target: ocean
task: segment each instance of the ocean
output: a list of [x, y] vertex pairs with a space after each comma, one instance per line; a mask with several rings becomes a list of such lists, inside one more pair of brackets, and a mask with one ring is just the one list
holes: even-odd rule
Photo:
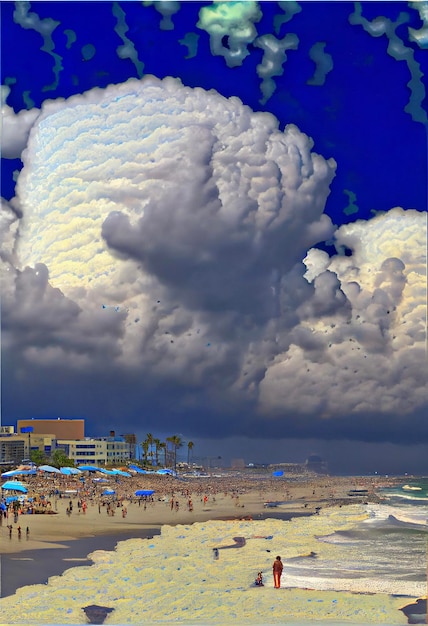
[[[399, 609], [406, 604], [426, 595], [427, 517], [426, 491], [399, 488], [382, 492], [384, 499], [381, 504], [355, 504], [324, 508], [316, 515], [294, 518], [288, 521], [268, 517], [262, 520], [216, 520], [185, 525], [163, 526], [161, 534], [149, 539], [131, 539], [119, 542], [114, 551], [98, 550], [90, 555], [94, 565], [75, 567], [49, 579], [48, 584], [24, 587], [0, 602], [2, 622], [47, 624], [84, 623], [83, 607], [96, 604], [114, 609], [105, 622], [113, 624], [136, 624], [170, 622], [189, 624], [263, 623], [270, 624], [322, 620], [329, 624], [341, 620], [361, 624], [407, 624], [407, 618]], [[284, 564], [283, 587], [280, 591], [273, 589], [272, 563], [276, 555], [281, 555]], [[263, 571], [264, 589], [255, 588], [254, 581], [257, 571]]]

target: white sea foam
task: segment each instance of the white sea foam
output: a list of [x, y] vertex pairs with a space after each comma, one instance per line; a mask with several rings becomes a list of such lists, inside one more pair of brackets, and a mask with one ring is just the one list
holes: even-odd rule
[[[353, 505], [348, 507], [326, 509], [316, 516], [296, 518], [288, 522], [275, 519], [259, 521], [212, 521], [190, 525], [162, 526], [162, 534], [147, 540], [135, 539], [119, 542], [114, 552], [96, 551], [90, 555], [95, 565], [69, 569], [63, 575], [50, 578], [47, 585], [36, 585], [22, 588], [13, 596], [0, 600], [1, 621], [8, 623], [81, 623], [85, 621], [82, 607], [93, 604], [108, 606], [115, 609], [107, 621], [114, 624], [136, 623], [140, 624], [164, 621], [223, 624], [230, 623], [281, 623], [316, 619], [341, 620], [357, 623], [403, 623], [403, 615], [397, 611], [403, 600], [386, 594], [404, 594], [415, 598], [425, 593], [425, 583], [358, 578], [331, 578], [318, 575], [298, 576], [286, 560], [315, 551], [318, 557], [308, 560], [308, 566], [316, 573], [316, 563], [334, 562], [337, 546], [319, 542], [315, 537], [351, 529], [368, 517], [363, 506]], [[283, 556], [285, 567], [282, 590], [273, 590], [272, 563], [277, 554]], [[254, 578], [259, 570], [263, 571], [265, 587], [261, 589], [254, 586]], [[236, 537], [245, 537], [244, 547], [230, 548]], [[219, 550], [219, 558], [215, 560], [213, 550], [216, 546]], [[361, 597], [357, 592], [368, 593]]]

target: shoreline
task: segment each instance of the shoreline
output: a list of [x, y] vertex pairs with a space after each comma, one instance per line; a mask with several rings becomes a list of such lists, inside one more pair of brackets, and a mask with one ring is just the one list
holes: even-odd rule
[[[139, 539], [153, 538], [153, 545], [142, 548], [144, 564], [147, 557], [147, 548], [158, 544], [164, 532], [167, 538], [176, 533], [200, 533], [205, 522], [232, 522], [237, 534], [251, 535], [251, 521], [261, 523], [267, 520], [263, 534], [271, 534], [278, 520], [291, 520], [302, 517], [317, 519], [317, 512], [325, 508], [320, 517], [331, 508], [338, 513], [342, 507], [345, 514], [347, 504], [355, 505], [364, 501], [346, 497], [348, 490], [361, 485], [361, 479], [322, 477], [310, 477], [305, 481], [293, 483], [287, 481], [277, 482], [274, 489], [260, 489], [260, 485], [243, 480], [230, 491], [223, 490], [226, 485], [216, 478], [205, 484], [164, 483], [162, 498], [147, 504], [131, 502], [124, 497], [122, 504], [127, 508], [127, 515], [122, 518], [122, 508], [117, 507], [114, 516], [109, 516], [96, 500], [88, 501], [87, 513], [77, 512], [77, 495], [72, 496], [73, 515], [66, 515], [69, 498], [55, 499], [51, 505], [56, 514], [32, 515], [20, 515], [18, 522], [23, 528], [22, 538], [18, 539], [16, 531], [17, 524], [13, 525], [13, 537], [9, 539], [5, 521], [0, 528], [0, 547], [3, 581], [0, 598], [20, 607], [25, 597], [38, 593], [50, 595], [55, 587], [69, 584], [70, 580], [91, 579], [90, 568], [96, 578], [103, 560], [114, 562], [126, 548], [125, 541], [137, 546]], [[372, 593], [359, 590], [312, 589], [290, 580], [290, 586], [284, 581], [289, 611], [297, 610], [300, 602], [333, 602], [334, 596], [349, 606], [353, 606], [353, 596], [358, 597], [366, 612], [369, 606], [386, 603], [393, 623], [406, 623], [404, 614], [397, 615], [399, 608], [415, 600], [417, 596], [406, 594], [398, 599], [394, 593], [379, 590]], [[178, 510], [171, 506], [166, 496], [172, 486], [180, 506]], [[199, 490], [192, 493], [193, 511], [187, 509], [188, 487]], [[378, 503], [379, 499], [374, 492], [363, 499]], [[25, 534], [26, 522], [31, 526], [28, 541]], [[286, 540], [279, 553], [290, 548]], [[194, 616], [195, 624], [206, 616]], [[295, 616], [298, 623], [300, 613], [287, 613]], [[130, 482], [124, 481], [123, 486], [129, 489]], [[221, 558], [222, 566], [226, 555], [222, 551]], [[92, 596], [89, 603], [100, 600]], [[39, 585], [33, 591], [28, 585]], [[209, 495], [206, 502], [203, 496], [205, 492]]]
[[[149, 527], [117, 530], [113, 533], [109, 530], [98, 534], [77, 537], [65, 540], [60, 544], [48, 544], [41, 548], [24, 548], [16, 552], [0, 553], [1, 572], [8, 574], [0, 579], [0, 599], [14, 595], [18, 589], [35, 584], [47, 584], [49, 578], [53, 576], [60, 576], [68, 569], [80, 566], [91, 566], [95, 562], [87, 556], [97, 550], [114, 551], [119, 542], [131, 539], [150, 539], [156, 535], [160, 535], [163, 523]], [[254, 521], [269, 519], [279, 519], [283, 521], [288, 521], [297, 517], [307, 517], [316, 513], [299, 511], [281, 512], [274, 513], [268, 509], [265, 515], [259, 514], [253, 517]], [[189, 522], [189, 526], [204, 521], [231, 521], [231, 517], [212, 517], [208, 520], [195, 519]], [[177, 521], [168, 525], [175, 526], [183, 523]], [[18, 547], [25, 546], [25, 539]], [[25, 562], [25, 568], [21, 567]], [[241, 518], [237, 517], [236, 522]]]

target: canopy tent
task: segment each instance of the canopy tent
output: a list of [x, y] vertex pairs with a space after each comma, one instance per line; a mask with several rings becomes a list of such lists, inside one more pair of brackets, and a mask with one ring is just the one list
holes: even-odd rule
[[1, 487], [2, 490], [19, 491], [25, 493], [29, 492], [28, 491], [27, 487], [22, 483], [18, 481], [6, 481]]
[[74, 467], [61, 467], [60, 470], [61, 473], [65, 475], [76, 475], [81, 473], [81, 470], [78, 469]]
[[37, 468], [40, 471], [51, 473], [56, 473], [60, 474], [61, 473], [59, 469], [55, 467], [48, 465], [42, 465]]
[[135, 490], [135, 495], [138, 496], [149, 496], [151, 495], [156, 491], [152, 490], [137, 490], [136, 492]]

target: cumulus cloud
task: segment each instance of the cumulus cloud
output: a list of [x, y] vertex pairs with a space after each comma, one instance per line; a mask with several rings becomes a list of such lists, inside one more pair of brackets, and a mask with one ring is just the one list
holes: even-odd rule
[[[126, 413], [136, 418], [148, 396], [170, 416], [186, 420], [208, 405], [226, 434], [240, 431], [258, 415], [270, 416], [271, 435], [293, 417], [337, 419], [370, 411], [400, 416], [427, 403], [422, 316], [424, 304], [426, 220], [419, 212], [396, 209], [370, 220], [340, 227], [334, 234], [338, 254], [331, 257], [313, 246], [333, 236], [334, 228], [324, 211], [336, 163], [313, 152], [313, 141], [292, 124], [281, 130], [271, 114], [253, 112], [236, 98], [226, 99], [215, 92], [184, 87], [178, 80], [147, 77], [59, 101], [46, 102], [30, 133], [14, 201], [4, 207], [4, 250], [17, 255], [3, 265], [8, 289], [2, 304], [8, 376], [40, 387], [42, 374], [57, 382], [46, 391], [50, 397], [75, 385], [84, 391], [67, 402], [87, 415], [94, 389], [103, 389], [94, 412], [123, 409], [120, 401], [126, 389]], [[241, 416], [232, 422], [227, 415]]]
[[20, 158], [21, 154], [27, 143], [29, 133], [31, 128], [39, 114], [40, 110], [36, 108], [29, 110], [23, 110], [18, 113], [14, 112], [13, 108], [5, 104], [11, 87], [1, 85], [2, 107], [1, 111], [2, 115], [1, 150], [1, 154], [2, 158], [13, 159]]
[[[426, 252], [427, 226], [426, 213], [396, 208], [369, 220], [341, 226], [334, 235], [339, 253], [345, 246], [353, 253], [349, 256], [338, 254], [331, 258], [324, 252], [312, 248], [304, 260], [307, 270], [304, 277], [313, 285], [313, 293], [298, 309], [300, 323], [295, 329], [289, 348], [276, 356], [260, 385], [260, 402], [267, 412], [280, 413], [291, 407], [298, 412], [316, 412], [322, 417], [382, 412], [403, 415], [410, 413], [428, 401], [426, 349]], [[303, 329], [309, 334], [311, 341], [301, 342]]]

